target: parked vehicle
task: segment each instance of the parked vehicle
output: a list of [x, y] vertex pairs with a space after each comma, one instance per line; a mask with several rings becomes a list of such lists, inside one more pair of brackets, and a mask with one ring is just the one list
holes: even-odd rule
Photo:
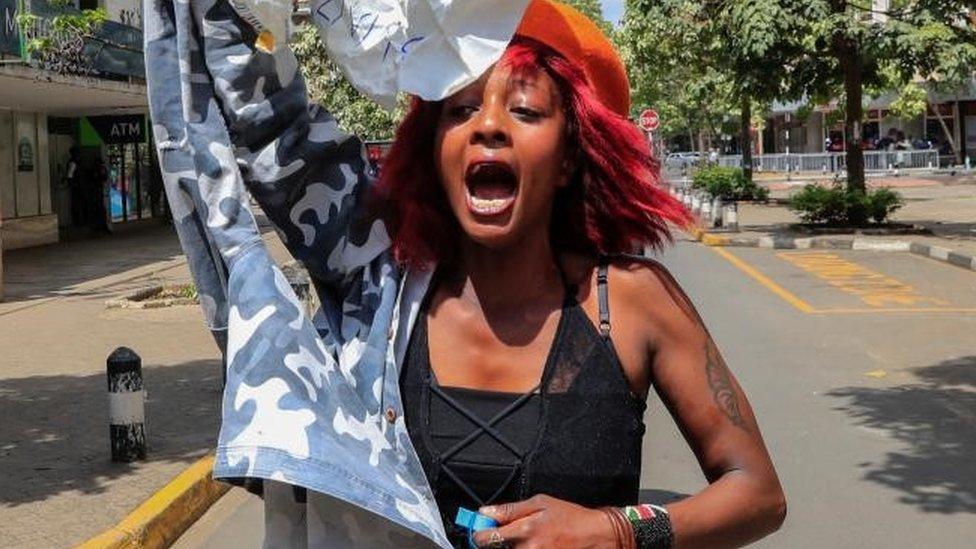
[[665, 166], [670, 168], [683, 169], [700, 163], [702, 158], [701, 152], [695, 151], [684, 151], [682, 152], [674, 152], [668, 154], [665, 160]]

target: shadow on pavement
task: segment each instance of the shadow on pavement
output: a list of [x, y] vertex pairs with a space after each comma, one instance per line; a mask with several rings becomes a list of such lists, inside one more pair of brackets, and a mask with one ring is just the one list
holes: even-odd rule
[[946, 513], [972, 513], [976, 512], [976, 402], [976, 356], [968, 356], [942, 362], [936, 365], [912, 370], [920, 382], [887, 388], [848, 387], [828, 392], [829, 396], [845, 399], [848, 403], [837, 408], [849, 415], [859, 425], [885, 431], [902, 445], [902, 450], [888, 452], [882, 461], [863, 464], [865, 478], [897, 490], [902, 494], [899, 500], [927, 512]]
[[78, 285], [157, 262], [175, 259], [183, 254], [174, 229], [168, 225], [151, 225], [126, 232], [89, 239], [62, 242], [46, 246], [4, 252], [5, 302], [24, 301], [69, 293]]
[[147, 392], [146, 417], [149, 460], [132, 464], [112, 463], [109, 458], [109, 440], [107, 420], [107, 382], [104, 374], [87, 376], [38, 376], [0, 381], [0, 480], [0, 508], [44, 500], [63, 492], [76, 491], [87, 494], [104, 492], [109, 482], [136, 473], [156, 462], [192, 462], [214, 447], [218, 431], [221, 391], [220, 361], [206, 360], [171, 366], [144, 366], [143, 373]]
[[947, 222], [931, 220], [913, 220], [908, 222], [924, 226], [930, 230], [934, 236], [940, 237], [952, 240], [976, 240], [976, 223], [972, 222]]

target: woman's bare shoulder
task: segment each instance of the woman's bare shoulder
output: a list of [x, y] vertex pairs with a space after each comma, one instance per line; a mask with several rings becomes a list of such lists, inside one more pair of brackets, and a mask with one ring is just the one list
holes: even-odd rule
[[612, 301], [628, 310], [630, 316], [637, 316], [645, 318], [661, 327], [694, 324], [701, 325], [701, 320], [693, 304], [676, 279], [664, 265], [655, 259], [642, 256], [613, 256], [610, 263], [609, 280], [611, 293], [617, 294]]

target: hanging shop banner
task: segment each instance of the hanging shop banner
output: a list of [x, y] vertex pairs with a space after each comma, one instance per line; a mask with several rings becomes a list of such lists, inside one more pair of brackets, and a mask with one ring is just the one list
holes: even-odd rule
[[105, 144], [145, 143], [145, 115], [136, 115], [98, 116], [87, 117], [91, 125]]
[[19, 28], [16, 21], [17, 9], [17, 0], [0, 0], [0, 53], [16, 55], [20, 56], [20, 43]]

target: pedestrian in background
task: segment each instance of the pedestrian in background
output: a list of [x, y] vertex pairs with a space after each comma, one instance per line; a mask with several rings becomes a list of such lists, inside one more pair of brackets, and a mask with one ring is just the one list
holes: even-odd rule
[[105, 196], [109, 173], [102, 157], [98, 154], [93, 161], [86, 180], [86, 190], [89, 220], [89, 226], [95, 234], [106, 234], [111, 232], [109, 227]]
[[71, 204], [71, 224], [78, 226], [82, 226], [87, 224], [89, 206], [81, 175], [80, 160], [81, 160], [80, 151], [76, 145], [69, 148], [69, 156], [65, 166], [64, 177], [64, 185], [69, 189]]

